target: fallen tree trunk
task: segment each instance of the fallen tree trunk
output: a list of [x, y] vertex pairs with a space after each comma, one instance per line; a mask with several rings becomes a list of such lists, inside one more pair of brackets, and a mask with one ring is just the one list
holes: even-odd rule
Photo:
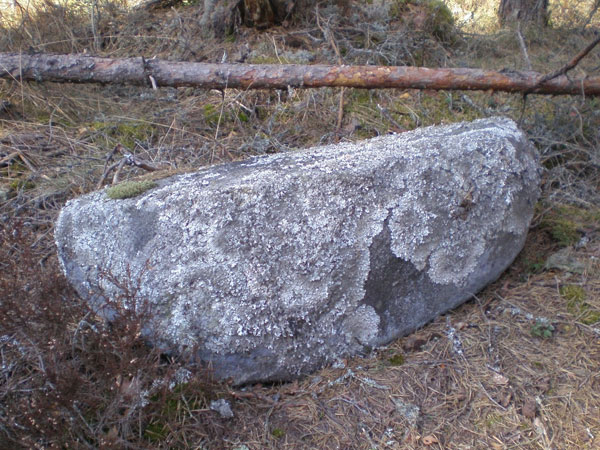
[[356, 66], [215, 64], [188, 62], [176, 62], [139, 58], [112, 59], [92, 57], [84, 55], [53, 55], [43, 54], [33, 55], [0, 53], [0, 79], [23, 81], [146, 85], [154, 87], [167, 86], [191, 86], [209, 89], [274, 89], [332, 87], [421, 89], [444, 90], [488, 90], [543, 94], [600, 95], [600, 77], [572, 80], [563, 75], [538, 84], [543, 75], [535, 72], [501, 71], [461, 68], [432, 68], [397, 66]]

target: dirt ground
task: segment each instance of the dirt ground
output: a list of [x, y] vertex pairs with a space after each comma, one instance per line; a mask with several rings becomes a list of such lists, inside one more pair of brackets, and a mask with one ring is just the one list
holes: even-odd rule
[[[0, 448], [130, 448], [265, 449], [600, 449], [600, 128], [599, 99], [579, 96], [527, 96], [489, 92], [455, 92], [331, 89], [268, 91], [204, 91], [200, 89], [0, 82]], [[179, 171], [266, 154], [408, 130], [421, 126], [475, 119], [501, 114], [516, 119], [538, 149], [544, 170], [542, 193], [524, 250], [502, 277], [471, 300], [414, 333], [368, 354], [340, 361], [297, 382], [236, 388], [211, 380], [209, 370], [190, 363], [184, 355], [171, 359], [142, 344], [139, 331], [143, 318], [131, 315], [110, 326], [97, 318], [69, 288], [57, 267], [52, 223], [66, 200], [112, 183], [114, 172], [104, 177], [108, 157], [116, 146], [161, 169]], [[597, 24], [583, 11], [578, 15], [558, 1], [574, 19], [542, 30], [457, 27], [432, 12], [433, 1], [392, 2], [396, 9], [381, 6], [379, 2], [329, 3], [291, 22], [261, 31], [239, 26], [234, 33], [212, 38], [199, 25], [203, 7], [193, 2], [172, 2], [151, 10], [126, 8], [125, 2], [99, 1], [94, 28], [90, 24], [89, 3], [73, 1], [1, 10], [0, 51], [87, 53], [111, 57], [140, 56], [207, 62], [369, 64], [483, 68], [550, 72], [566, 63], [593, 39]], [[596, 49], [571, 72], [572, 77], [597, 76], [600, 58]], [[119, 173], [121, 180], [145, 174], [139, 167], [125, 166]], [[213, 400], [226, 399], [234, 416], [215, 411]]]

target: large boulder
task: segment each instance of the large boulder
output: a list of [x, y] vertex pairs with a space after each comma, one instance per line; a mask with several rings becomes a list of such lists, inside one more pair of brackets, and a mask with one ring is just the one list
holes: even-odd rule
[[291, 379], [316, 369], [335, 358], [385, 344], [420, 327], [438, 315], [464, 302], [503, 273], [523, 247], [538, 193], [539, 173], [535, 150], [514, 122], [503, 117], [430, 128], [353, 143], [346, 143], [250, 159], [159, 180], [154, 187], [132, 198], [110, 199], [105, 189], [70, 201], [62, 211], [56, 225], [56, 246], [66, 276], [79, 292], [109, 318], [115, 309], [100, 308], [106, 299], [122, 299], [123, 286], [136, 286], [136, 296], [153, 307], [153, 317], [145, 327], [149, 340], [169, 350], [195, 347], [203, 360], [210, 361], [218, 378], [231, 377], [235, 383]]

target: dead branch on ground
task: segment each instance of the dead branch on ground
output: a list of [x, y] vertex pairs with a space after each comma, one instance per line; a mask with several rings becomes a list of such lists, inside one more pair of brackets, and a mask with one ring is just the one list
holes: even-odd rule
[[276, 89], [329, 87], [421, 89], [442, 90], [487, 90], [541, 94], [600, 95], [600, 77], [571, 80], [564, 75], [558, 75], [540, 83], [541, 74], [529, 71], [498, 71], [464, 68], [433, 68], [398, 66], [356, 66], [215, 64], [163, 61], [156, 59], [132, 58], [116, 59], [92, 57], [83, 55], [55, 55], [41, 54], [33, 55], [0, 53], [0, 79], [20, 81], [125, 84], [152, 86], [150, 79], [154, 80], [155, 86], [192, 86], [208, 89]]
[[[125, 165], [134, 166], [150, 172], [161, 170], [144, 161], [138, 159], [132, 154], [126, 151], [126, 150], [121, 144], [117, 144], [107, 156], [105, 162], [103, 173], [98, 183], [97, 188], [99, 189], [103, 186], [104, 182], [110, 173], [114, 170], [115, 172], [113, 176], [112, 185], [118, 184], [121, 171]], [[121, 153], [123, 155], [121, 159], [109, 165], [109, 164], [117, 153]]]

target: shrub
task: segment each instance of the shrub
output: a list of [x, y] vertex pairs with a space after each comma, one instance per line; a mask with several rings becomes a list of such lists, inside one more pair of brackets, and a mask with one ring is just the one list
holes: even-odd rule
[[[188, 421], [192, 411], [181, 408], [167, 414], [173, 404], [184, 405], [179, 397], [196, 398], [194, 408], [207, 410], [205, 403], [218, 386], [200, 369], [185, 378], [185, 389], [174, 390], [183, 362], [167, 358], [156, 349], [148, 347], [141, 336], [144, 310], [121, 308], [116, 304], [109, 305], [118, 309], [119, 317], [109, 325], [97, 317], [87, 304], [78, 297], [58, 270], [55, 256], [46, 257], [35, 250], [35, 235], [31, 228], [20, 222], [12, 222], [0, 228], [0, 353], [0, 443], [2, 448], [126, 448], [133, 444], [137, 448], [151, 448], [158, 438], [155, 430], [158, 424], [167, 431], [159, 438], [177, 442], [172, 433]], [[194, 416], [195, 436], [203, 436], [214, 418], [209, 412]], [[124, 300], [139, 302], [126, 290]]]

